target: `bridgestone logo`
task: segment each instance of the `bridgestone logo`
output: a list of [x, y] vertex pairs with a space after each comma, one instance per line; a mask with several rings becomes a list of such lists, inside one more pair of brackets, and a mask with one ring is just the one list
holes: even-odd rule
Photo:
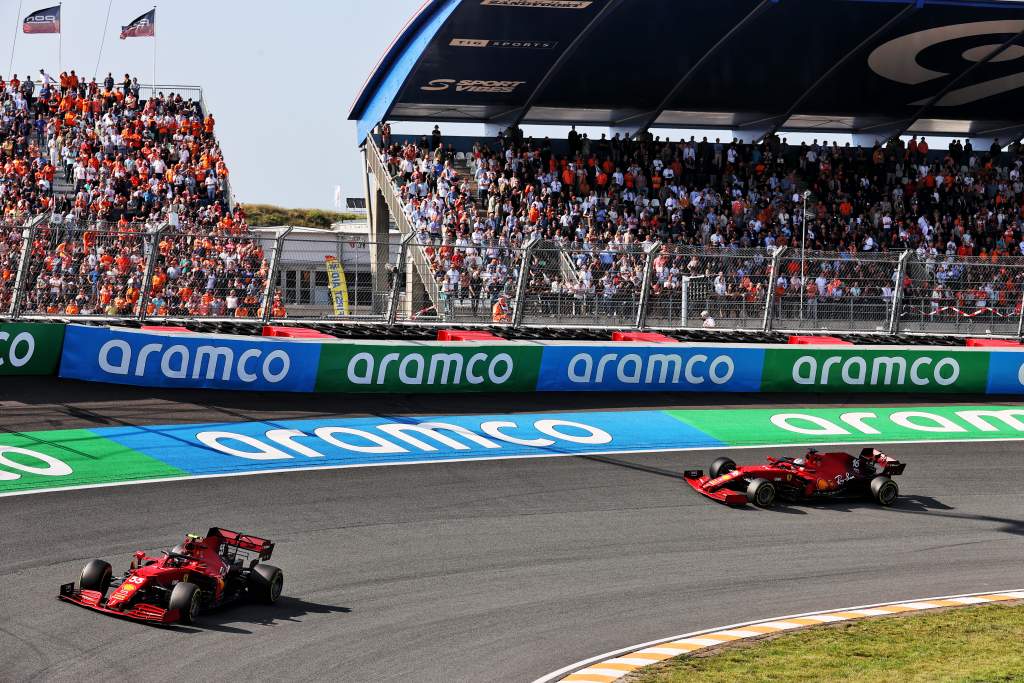
[[795, 361], [792, 370], [792, 382], [801, 385], [827, 385], [831, 382], [854, 386], [867, 385], [875, 386], [904, 385], [908, 381], [915, 386], [927, 386], [933, 383], [943, 387], [954, 384], [960, 376], [960, 366], [955, 358], [947, 357], [937, 359], [925, 356], [917, 358], [910, 362], [906, 358], [898, 356], [878, 356], [869, 360], [859, 356], [842, 357], [837, 355], [825, 358], [820, 364], [814, 356], [802, 356]]
[[464, 382], [474, 386], [487, 382], [497, 385], [505, 384], [514, 373], [514, 361], [508, 353], [499, 353], [489, 358], [487, 353], [478, 353], [465, 357], [458, 353], [436, 353], [426, 357], [420, 353], [389, 353], [382, 356], [378, 366], [374, 354], [362, 352], [353, 356], [347, 365], [346, 372], [349, 382], [358, 385], [385, 385], [388, 374], [389, 365], [397, 369], [397, 381], [403, 385], [458, 385]]
[[587, 8], [592, 4], [592, 0], [482, 0], [481, 5], [485, 6], [500, 7], [529, 8], [566, 9], [574, 9], [578, 10]]
[[251, 383], [261, 379], [272, 384], [280, 382], [287, 377], [291, 366], [291, 359], [285, 351], [278, 349], [264, 355], [261, 348], [249, 348], [236, 357], [232, 348], [207, 345], [199, 346], [195, 351], [194, 359], [188, 346], [177, 344], [165, 348], [163, 343], [150, 343], [141, 347], [134, 359], [131, 345], [123, 340], [110, 340], [101, 347], [98, 354], [98, 365], [103, 371], [114, 375], [144, 377], [156, 370], [165, 378], [174, 380], [197, 379], [201, 376], [208, 380], [220, 379], [226, 383], [236, 377], [243, 382]]

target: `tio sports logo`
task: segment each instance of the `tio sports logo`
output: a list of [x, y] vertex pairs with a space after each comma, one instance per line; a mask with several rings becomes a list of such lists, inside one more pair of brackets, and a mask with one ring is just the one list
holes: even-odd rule
[[521, 40], [501, 40], [479, 39], [455, 38], [450, 41], [450, 46], [455, 47], [467, 47], [484, 48], [488, 47], [522, 49], [541, 49], [543, 50], [552, 49], [558, 45], [557, 41]]
[[492, 93], [512, 93], [520, 86], [526, 83], [523, 81], [474, 80], [460, 80], [444, 78], [430, 80], [425, 86], [421, 86], [421, 91], [445, 91], [450, 89], [454, 86], [455, 92]]

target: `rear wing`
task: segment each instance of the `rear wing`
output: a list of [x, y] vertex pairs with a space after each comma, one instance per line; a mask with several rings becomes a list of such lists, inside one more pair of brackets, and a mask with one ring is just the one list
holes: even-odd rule
[[860, 457], [865, 458], [870, 458], [884, 465], [886, 475], [900, 475], [904, 472], [906, 465], [874, 448], [870, 447], [866, 447], [861, 450]]
[[228, 530], [213, 526], [208, 532], [207, 537], [218, 537], [226, 545], [258, 554], [259, 560], [264, 561], [271, 559], [275, 544], [270, 540], [248, 534]]

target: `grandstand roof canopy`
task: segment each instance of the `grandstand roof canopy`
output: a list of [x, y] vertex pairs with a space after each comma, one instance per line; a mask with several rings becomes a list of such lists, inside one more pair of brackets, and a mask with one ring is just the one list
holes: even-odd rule
[[886, 137], [901, 132], [1010, 139], [1024, 133], [1024, 2], [1010, 0], [428, 0], [388, 49], [355, 101], [349, 118], [357, 121], [359, 142], [381, 120], [477, 122], [488, 124], [583, 124], [634, 132], [652, 127], [729, 129], [756, 137], [777, 129], [853, 133]]

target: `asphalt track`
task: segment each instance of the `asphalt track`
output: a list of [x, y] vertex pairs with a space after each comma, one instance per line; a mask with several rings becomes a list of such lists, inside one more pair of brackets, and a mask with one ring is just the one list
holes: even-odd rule
[[[1024, 443], [894, 445], [888, 451], [910, 464], [900, 482], [904, 498], [894, 509], [844, 504], [733, 510], [705, 501], [668, 473], [706, 466], [715, 455], [701, 452], [491, 461], [303, 472], [71, 491], [0, 499], [0, 680], [83, 680], [91, 678], [189, 680], [528, 681], [590, 655], [690, 630], [837, 606], [1014, 587], [1024, 579]], [[285, 595], [275, 607], [244, 606], [206, 615], [200, 627], [161, 629], [108, 618], [54, 600], [58, 584], [76, 578], [82, 564], [93, 557], [107, 558], [121, 571], [134, 549], [165, 549], [186, 530], [203, 530], [213, 524], [266, 534], [279, 543], [275, 562], [286, 571]], [[281, 397], [189, 392], [164, 393], [50, 381], [0, 387], [0, 429], [14, 431], [85, 426], [330, 415], [525, 411], [691, 405], [703, 399], [670, 395], [582, 397], [352, 398]], [[728, 404], [767, 407], [764, 397], [731, 397]], [[879, 399], [853, 402], [831, 397], [814, 405], [878, 405]], [[731, 451], [737, 460], [763, 457], [763, 451]], [[898, 402], [926, 405], [927, 400], [902, 398]]]

